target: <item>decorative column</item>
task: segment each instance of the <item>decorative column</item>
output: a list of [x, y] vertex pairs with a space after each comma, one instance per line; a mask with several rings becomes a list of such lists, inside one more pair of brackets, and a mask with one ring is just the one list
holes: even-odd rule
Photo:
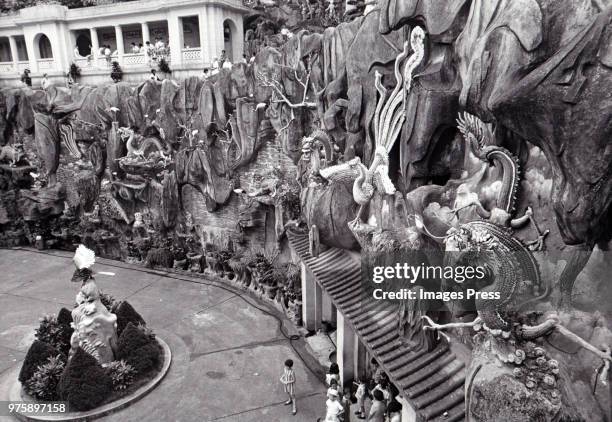
[[179, 16], [170, 15], [167, 21], [168, 25], [168, 31], [171, 62], [171, 67], [176, 68], [180, 67], [182, 63], [182, 46], [181, 42], [182, 36], [182, 27]]
[[330, 296], [324, 291], [322, 301], [322, 319], [329, 322], [333, 324], [336, 322], [336, 309], [331, 300]]
[[91, 48], [92, 49], [91, 53], [95, 64], [99, 54], [99, 43], [97, 29], [95, 28], [90, 28]]
[[365, 347], [362, 343], [357, 335], [354, 335], [355, 339], [354, 368], [354, 377], [363, 380], [365, 380], [367, 364], [367, 351]]
[[31, 73], [38, 73], [38, 64], [36, 50], [39, 47], [35, 45], [35, 41], [34, 34], [30, 33], [25, 33], [24, 36], [29, 63], [29, 68]]
[[207, 35], [210, 44], [209, 51], [210, 61], [211, 65], [214, 57], [220, 58], [219, 57], [223, 48], [223, 23], [218, 21], [219, 17], [221, 20], [223, 16], [218, 16], [219, 10], [211, 6], [207, 8]]
[[199, 37], [200, 40], [201, 60], [203, 64], [209, 63], [210, 61], [208, 57], [209, 53], [208, 38], [206, 35], [205, 27], [206, 11], [199, 13], [198, 17]]
[[147, 22], [143, 22], [142, 24], [141, 22], [141, 29], [143, 42], [143, 46], [145, 45], [147, 41], [150, 41], [150, 36], [149, 27]]
[[[215, 55], [220, 56], [221, 51], [225, 49], [224, 34], [223, 26], [224, 16], [222, 9], [218, 8], [214, 8], [214, 17], [215, 27], [211, 28], [215, 36], [216, 42], [216, 46], [217, 44]], [[231, 61], [232, 61], [232, 57], [226, 56]]]
[[317, 331], [322, 328], [323, 312], [322, 314], [323, 308], [323, 294], [322, 289], [315, 279], [314, 287], [315, 285], [315, 296], [314, 294], [315, 302], [315, 311], [314, 330]]
[[356, 335], [340, 311], [337, 311], [337, 323], [338, 325], [336, 335], [337, 357], [337, 361], [340, 371], [340, 381], [343, 387], [352, 385], [350, 384], [354, 379], [354, 358], [356, 347], [359, 343]]
[[116, 43], [117, 45], [118, 60], [120, 64], [123, 64], [124, 47], [124, 43], [123, 38], [122, 29], [120, 25], [116, 25], [115, 28]]
[[18, 71], [18, 65], [19, 59], [18, 54], [18, 50], [16, 41], [15, 36], [8, 36], [9, 40], [11, 56], [13, 64], [14, 71]]
[[321, 289], [316, 282], [313, 275], [307, 269], [303, 263], [301, 263], [302, 298], [302, 319], [305, 328], [310, 331], [316, 331], [316, 330], [320, 324], [321, 310]]

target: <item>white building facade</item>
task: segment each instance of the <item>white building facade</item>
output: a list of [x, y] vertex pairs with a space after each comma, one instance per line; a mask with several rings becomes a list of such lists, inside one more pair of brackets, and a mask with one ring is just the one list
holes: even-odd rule
[[[164, 57], [172, 70], [172, 78], [178, 78], [201, 74], [204, 67], [211, 67], [213, 61], [225, 49], [227, 59], [235, 63], [243, 58], [243, 17], [251, 11], [242, 5], [242, 0], [141, 0], [73, 9], [54, 4], [47, 4], [24, 9], [15, 14], [0, 17], [0, 86], [16, 86], [20, 84], [20, 75], [26, 68], [30, 70], [35, 87], [45, 72], [52, 83], [64, 84], [71, 63], [76, 63], [81, 70], [81, 84], [94, 84], [109, 82], [110, 62], [118, 61], [124, 73], [124, 81], [140, 83], [151, 68], [157, 68], [157, 56], [149, 57], [143, 52], [133, 53], [134, 46], [146, 45], [147, 40], [153, 45], [161, 40], [167, 53]], [[106, 45], [111, 51], [110, 61], [103, 53]]]

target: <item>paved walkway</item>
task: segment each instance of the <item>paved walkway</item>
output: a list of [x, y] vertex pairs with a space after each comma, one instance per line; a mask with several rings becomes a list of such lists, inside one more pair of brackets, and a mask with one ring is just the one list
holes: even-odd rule
[[[278, 320], [259, 309], [268, 307], [250, 297], [242, 298], [237, 291], [229, 291], [202, 279], [145, 272], [142, 268], [100, 259], [94, 270], [115, 273], [96, 277], [99, 287], [119, 300], [128, 300], [145, 319], [150, 327], [168, 343], [173, 352], [172, 367], [161, 385], [141, 400], [127, 408], [99, 420], [108, 421], [185, 421], [264, 422], [313, 421], [324, 414], [325, 389], [321, 381], [309, 370], [280, 331]], [[56, 314], [63, 305], [71, 309], [78, 286], [69, 282], [74, 269], [69, 254], [57, 252], [42, 253], [23, 250], [0, 250], [0, 387], [7, 384], [6, 376], [8, 369], [20, 364], [31, 342], [40, 316], [47, 314]], [[297, 379], [298, 415], [290, 416], [290, 408], [281, 404], [286, 399], [279, 381], [283, 361], [288, 358], [294, 359]], [[316, 372], [322, 370], [304, 349], [303, 340], [293, 342], [299, 352]], [[288, 322], [284, 321], [285, 331], [291, 330]]]

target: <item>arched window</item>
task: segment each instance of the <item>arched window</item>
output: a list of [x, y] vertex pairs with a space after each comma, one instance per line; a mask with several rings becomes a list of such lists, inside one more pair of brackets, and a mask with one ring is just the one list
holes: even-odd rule
[[226, 19], [223, 24], [224, 42], [224, 48], [226, 51], [227, 58], [232, 62], [238, 61], [234, 54], [233, 47], [234, 39], [233, 39], [236, 35], [237, 31], [237, 27], [233, 21], [229, 19]]
[[53, 54], [51, 44], [49, 38], [44, 34], [40, 34], [36, 36], [35, 41], [36, 50], [38, 54], [38, 59], [49, 59], [53, 58]]
[[80, 56], [85, 57], [86, 57], [92, 53], [91, 50], [91, 42], [90, 37], [84, 34], [79, 34], [76, 39], [76, 45], [78, 49], [79, 53]]

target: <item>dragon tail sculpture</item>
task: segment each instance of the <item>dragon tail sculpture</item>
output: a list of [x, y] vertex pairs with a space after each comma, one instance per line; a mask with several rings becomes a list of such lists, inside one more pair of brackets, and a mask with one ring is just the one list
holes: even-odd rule
[[489, 126], [476, 117], [466, 112], [458, 117], [457, 122], [459, 130], [467, 141], [471, 150], [477, 158], [490, 163], [501, 168], [502, 174], [502, 187], [498, 197], [498, 207], [511, 214], [515, 211], [516, 201], [520, 180], [520, 163], [517, 157], [505, 148], [493, 144], [494, 136], [489, 127]]
[[496, 224], [485, 221], [468, 222], [457, 229], [451, 229], [446, 240], [447, 249], [449, 253], [445, 254], [445, 265], [451, 265], [465, 259], [470, 259], [470, 265], [482, 264], [487, 267], [495, 277], [494, 282], [480, 291], [500, 292], [501, 299], [480, 299], [476, 301], [476, 307], [479, 316], [488, 328], [495, 330], [509, 331], [510, 324], [505, 317], [506, 311], [515, 297], [521, 283], [528, 283], [539, 288], [542, 283], [538, 263], [528, 249], [518, 240], [513, 237], [510, 231]]
[[60, 136], [64, 144], [67, 148], [70, 154], [74, 157], [78, 159], [82, 157], [80, 150], [77, 145], [74, 135], [74, 130], [70, 124], [66, 124], [60, 123], [59, 128]]

